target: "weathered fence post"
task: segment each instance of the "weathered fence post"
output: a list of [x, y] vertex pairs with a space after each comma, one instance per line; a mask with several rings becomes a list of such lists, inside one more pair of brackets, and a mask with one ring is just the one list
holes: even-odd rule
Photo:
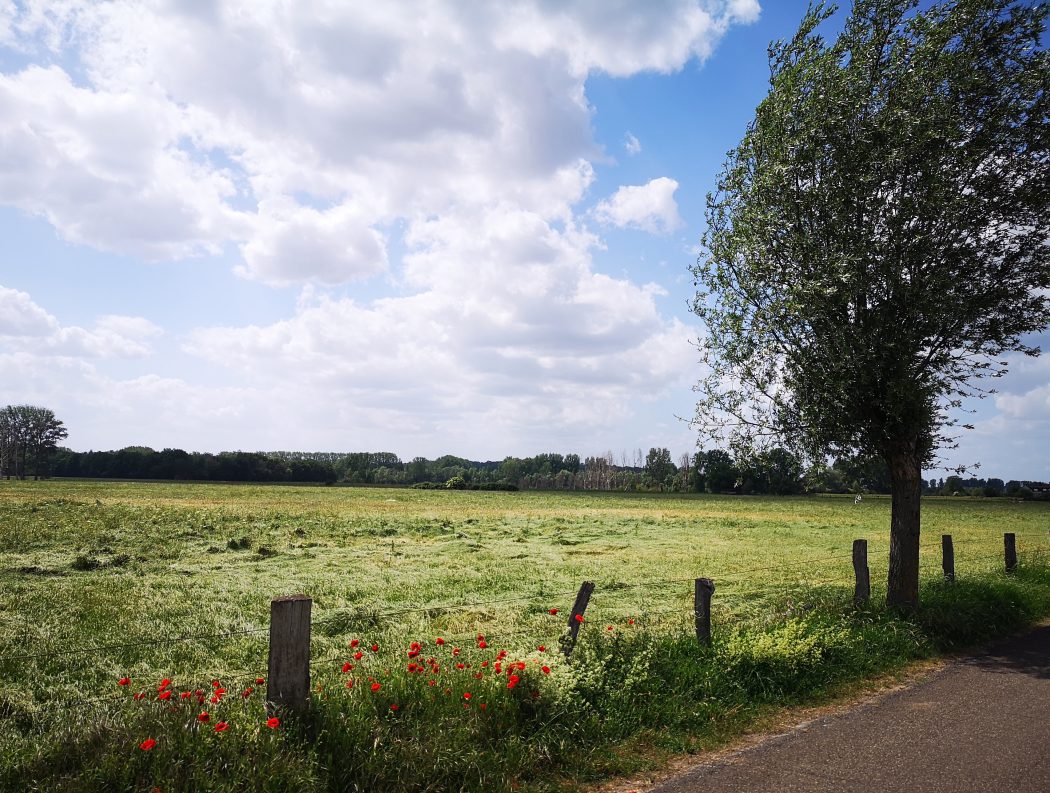
[[700, 644], [711, 644], [711, 602], [715, 587], [713, 580], [708, 578], [696, 578], [695, 583], [694, 604], [695, 626], [697, 638]]
[[267, 709], [271, 712], [275, 708], [295, 712], [305, 710], [310, 688], [310, 632], [312, 600], [304, 594], [274, 598], [271, 602], [271, 612], [267, 688]]
[[946, 534], [942, 536], [942, 567], [945, 580], [951, 582], [955, 582], [955, 565], [954, 556], [953, 539], [951, 535]]
[[1005, 564], [1005, 569], [1007, 573], [1012, 573], [1016, 571], [1017, 566], [1016, 542], [1014, 533], [1004, 533], [1004, 540]]
[[568, 623], [569, 635], [562, 645], [565, 656], [569, 658], [576, 644], [584, 613], [587, 607], [595, 586], [593, 582], [585, 581], [581, 586], [569, 616]]
[[870, 598], [870, 574], [867, 556], [867, 541], [863, 539], [857, 539], [853, 541], [852, 558], [856, 582], [853, 601], [855, 607], [859, 608], [868, 602]]

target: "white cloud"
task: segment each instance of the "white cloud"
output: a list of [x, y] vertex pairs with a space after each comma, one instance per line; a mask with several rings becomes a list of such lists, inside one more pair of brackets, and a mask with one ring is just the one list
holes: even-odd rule
[[565, 177], [585, 173], [599, 151], [593, 140], [584, 80], [595, 70], [622, 77], [641, 71], [672, 71], [709, 54], [730, 24], [753, 20], [758, 4], [736, 0], [674, 0], [645, 4], [514, 2], [465, 5], [459, 2], [306, 5], [240, 0], [217, 4], [175, 1], [160, 3], [30, 0], [18, 6], [0, 5], [4, 40], [42, 64], [0, 77], [0, 201], [47, 218], [67, 240], [159, 260], [214, 253], [233, 243], [245, 257], [239, 273], [276, 284], [313, 281], [332, 284], [379, 272], [385, 267], [386, 231], [395, 220], [438, 217], [455, 207], [515, 203], [548, 219], [567, 210], [561, 200], [545, 198]]
[[625, 137], [624, 147], [629, 155], [633, 156], [641, 152], [642, 148], [641, 144], [637, 137], [628, 131]]
[[1050, 382], [1020, 394], [1007, 393], [996, 395], [995, 400], [996, 408], [1007, 417], [1014, 419], [1039, 420], [1050, 423]]
[[420, 432], [494, 438], [535, 421], [548, 433], [599, 426], [610, 417], [628, 413], [639, 392], [650, 398], [685, 384], [694, 354], [687, 341], [696, 331], [661, 317], [655, 301], [664, 291], [655, 285], [642, 286], [592, 271], [589, 252], [598, 240], [573, 224], [558, 230], [537, 213], [501, 206], [479, 213], [466, 211], [416, 223], [406, 237], [405, 280], [417, 293], [377, 300], [372, 305], [305, 292], [293, 318], [263, 326], [201, 328], [185, 344], [186, 351], [232, 369], [241, 381], [269, 389], [292, 383], [295, 389], [338, 397], [344, 405], [397, 417], [391, 427], [413, 426]]
[[57, 320], [32, 301], [28, 293], [0, 286], [0, 336], [29, 337], [37, 337], [51, 335], [59, 328]]
[[609, 198], [595, 206], [594, 215], [599, 221], [623, 228], [636, 228], [653, 233], [666, 233], [679, 228], [682, 224], [674, 194], [679, 185], [676, 180], [666, 177], [658, 177], [641, 186], [622, 186]]
[[[267, 202], [260, 210], [260, 228], [253, 238], [241, 248], [245, 263], [237, 273], [275, 284], [284, 284], [309, 279], [328, 284], [336, 284], [384, 270], [387, 264], [386, 246], [383, 238], [353, 206], [345, 205], [322, 211], [281, 202]], [[270, 207], [270, 203], [284, 205]]]
[[152, 351], [148, 340], [161, 334], [161, 329], [144, 318], [112, 315], [100, 317], [91, 330], [75, 326], [62, 326], [57, 319], [35, 303], [28, 293], [0, 286], [0, 339], [8, 351], [22, 351], [33, 355], [47, 357], [58, 356], [100, 358], [130, 358], [148, 356]]

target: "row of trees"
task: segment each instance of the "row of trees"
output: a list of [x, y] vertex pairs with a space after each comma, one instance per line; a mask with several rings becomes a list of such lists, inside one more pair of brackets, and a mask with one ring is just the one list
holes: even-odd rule
[[[676, 465], [668, 448], [651, 448], [648, 453], [620, 454], [619, 463], [612, 452], [581, 459], [579, 455], [551, 453], [483, 462], [448, 455], [432, 460], [419, 456], [405, 462], [391, 452], [318, 453], [288, 452], [226, 452], [215, 454], [136, 446], [114, 451], [75, 452], [61, 447], [48, 456], [47, 473], [64, 477], [218, 481], [307, 482], [397, 486], [442, 485], [454, 479], [468, 488], [512, 486], [521, 489], [690, 492], [786, 495], [808, 493], [891, 493], [891, 477], [881, 458], [841, 457], [830, 463], [805, 467], [799, 458], [779, 446], [758, 455], [737, 458], [720, 448], [681, 456]], [[924, 482], [925, 495], [1042, 496], [1039, 483], [978, 479], [949, 478]]]
[[63, 424], [50, 409], [28, 405], [9, 405], [0, 410], [0, 477], [26, 479], [29, 475], [37, 478], [49, 476], [50, 462], [58, 443], [66, 438], [68, 433]]

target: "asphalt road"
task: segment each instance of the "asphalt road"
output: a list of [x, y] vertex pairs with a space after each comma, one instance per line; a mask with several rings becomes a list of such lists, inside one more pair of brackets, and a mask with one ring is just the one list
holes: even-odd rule
[[881, 793], [988, 793], [1050, 793], [1050, 629], [1050, 624], [954, 663], [922, 682], [846, 713], [817, 720], [723, 760], [700, 767], [652, 789], [648, 793], [712, 793], [874, 791]]

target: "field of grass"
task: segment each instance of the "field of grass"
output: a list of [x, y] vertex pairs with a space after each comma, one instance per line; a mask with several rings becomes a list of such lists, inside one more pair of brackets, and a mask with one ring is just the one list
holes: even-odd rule
[[[447, 790], [562, 789], [657, 762], [668, 753], [714, 745], [772, 707], [826, 697], [840, 686], [959, 644], [982, 640], [1050, 613], [1050, 505], [1004, 500], [928, 499], [923, 506], [923, 609], [908, 619], [884, 612], [889, 499], [736, 497], [74, 482], [1, 482], [0, 507], [0, 789], [141, 790]], [[313, 705], [307, 717], [266, 728], [262, 702], [270, 598], [296, 592], [313, 597]], [[584, 579], [597, 583], [576, 654], [567, 664], [556, 650], [576, 590]], [[714, 578], [714, 643], [705, 650], [692, 637], [692, 578]], [[852, 610], [851, 542], [858, 537], [868, 539], [874, 603], [860, 612]], [[940, 583], [940, 534], [954, 536], [958, 583]], [[1002, 575], [1002, 534], [1016, 532], [1022, 567], [1016, 576]], [[508, 670], [494, 671], [501, 650], [503, 666], [521, 660], [520, 683], [508, 689]], [[424, 672], [408, 671], [406, 649], [420, 641]], [[197, 701], [216, 679], [229, 692], [219, 703]], [[381, 648], [354, 660], [351, 639]], [[172, 679], [173, 700], [157, 701], [161, 679]], [[149, 751], [137, 748], [146, 737], [158, 741]], [[221, 719], [231, 727], [217, 734], [211, 726]]]

